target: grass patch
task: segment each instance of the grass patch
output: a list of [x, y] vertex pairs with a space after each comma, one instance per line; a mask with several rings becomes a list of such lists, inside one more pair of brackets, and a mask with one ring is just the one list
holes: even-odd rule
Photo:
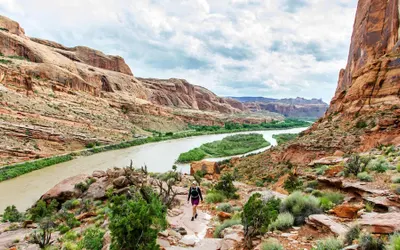
[[221, 225], [217, 226], [213, 234], [214, 238], [218, 238], [222, 237], [220, 233], [226, 228], [227, 228], [231, 227], [235, 225], [239, 225], [241, 224], [241, 220], [235, 219], [231, 219], [229, 220], [225, 220]]
[[29, 172], [47, 167], [56, 164], [68, 161], [73, 159], [73, 157], [69, 154], [70, 155], [57, 156], [49, 158], [42, 159], [30, 162], [27, 162], [15, 165], [3, 167], [4, 168], [0, 168], [0, 181], [11, 179]]
[[10, 60], [4, 59], [0, 59], [0, 63], [3, 64], [10, 64], [13, 62]]
[[342, 203], [344, 199], [344, 195], [338, 192], [325, 192], [327, 193], [322, 193], [321, 197], [319, 198], [320, 200], [320, 204], [321, 208], [325, 211], [332, 209], [335, 205], [338, 205]]
[[285, 143], [289, 141], [291, 141], [297, 138], [298, 136], [298, 134], [293, 134], [287, 133], [285, 134], [281, 134], [273, 135], [272, 137], [277, 140], [278, 145]]
[[294, 223], [294, 218], [292, 214], [288, 213], [282, 213], [280, 214], [279, 214], [276, 220], [269, 225], [269, 230], [273, 231], [278, 230], [285, 230], [292, 227]]
[[343, 248], [343, 244], [342, 241], [336, 238], [326, 238], [326, 239], [318, 241], [317, 244], [317, 246], [312, 250], [339, 250]]
[[367, 182], [372, 182], [373, 180], [372, 176], [371, 176], [366, 172], [362, 172], [358, 174], [357, 173], [357, 178], [362, 181]]
[[213, 191], [215, 192], [211, 192], [207, 193], [206, 197], [205, 198], [206, 203], [218, 203], [223, 202], [226, 198], [221, 192]]
[[294, 225], [300, 225], [304, 224], [305, 220], [309, 215], [321, 213], [320, 204], [319, 199], [311, 195], [305, 195], [298, 190], [290, 195], [284, 200], [282, 201], [281, 208], [281, 212], [288, 212], [292, 214], [295, 218]]
[[273, 238], [269, 238], [263, 243], [262, 244], [261, 249], [264, 250], [284, 250], [283, 246], [281, 245], [277, 239]]
[[233, 135], [226, 137], [221, 140], [208, 143], [202, 145], [198, 148], [193, 149], [180, 155], [177, 162], [184, 163], [193, 161], [197, 161], [203, 159], [207, 157], [220, 157], [236, 155], [242, 154], [261, 148], [266, 147], [271, 144], [265, 140], [261, 134], [239, 134], [237, 135]]

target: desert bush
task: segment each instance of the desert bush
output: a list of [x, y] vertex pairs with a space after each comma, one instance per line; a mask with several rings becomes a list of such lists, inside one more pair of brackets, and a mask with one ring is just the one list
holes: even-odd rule
[[359, 238], [361, 230], [361, 227], [358, 225], [354, 225], [349, 229], [345, 235], [344, 243], [347, 245], [351, 245], [353, 242], [355, 240]]
[[396, 176], [392, 178], [392, 182], [398, 184], [400, 184], [400, 177], [398, 176]]
[[52, 200], [48, 205], [45, 201], [42, 200], [39, 200], [34, 207], [29, 210], [28, 212], [30, 216], [31, 219], [36, 222], [40, 221], [42, 218], [49, 217], [53, 216], [56, 211], [58, 206], [58, 202], [56, 200]]
[[373, 212], [374, 210], [374, 205], [375, 207], [374, 203], [370, 202], [366, 202], [365, 207], [365, 211], [368, 212]]
[[[62, 246], [61, 250], [79, 250], [79, 248], [77, 244], [73, 242], [69, 241], [65, 242], [62, 245]], [[45, 249], [48, 250], [48, 248]]]
[[400, 234], [398, 233], [396, 233], [390, 237], [390, 243], [388, 247], [388, 250], [400, 250]]
[[221, 176], [219, 181], [214, 187], [214, 189], [220, 192], [226, 197], [229, 199], [235, 199], [239, 198], [237, 194], [236, 195], [237, 187], [236, 189], [233, 183], [234, 179], [232, 174], [228, 173]]
[[277, 239], [273, 238], [269, 238], [263, 243], [262, 244], [261, 249], [264, 250], [284, 250], [283, 246], [281, 245]]
[[60, 234], [64, 234], [71, 230], [71, 228], [66, 225], [65, 225], [62, 224], [58, 226], [57, 231], [61, 232], [60, 233]]
[[358, 174], [357, 173], [357, 178], [362, 181], [366, 182], [370, 182], [373, 181], [372, 175], [371, 177], [367, 172], [362, 172]]
[[317, 246], [312, 250], [341, 250], [343, 247], [343, 242], [336, 238], [328, 238], [321, 240], [317, 241]]
[[370, 170], [375, 171], [379, 173], [383, 173], [387, 171], [389, 168], [389, 163], [384, 159], [380, 158], [378, 159], [374, 159], [370, 161], [369, 162], [367, 165], [367, 169]]
[[218, 211], [221, 211], [229, 213], [233, 212], [233, 208], [231, 204], [227, 203], [222, 203], [218, 205], [217, 208]]
[[284, 183], [283, 187], [284, 187], [285, 191], [286, 190], [290, 193], [294, 192], [294, 191], [302, 189], [303, 185], [303, 182], [296, 176], [291, 173], [287, 179]]
[[368, 233], [365, 233], [361, 235], [359, 239], [359, 246], [361, 250], [385, 250], [385, 245], [383, 241], [379, 238], [375, 238], [375, 237]]
[[75, 215], [64, 210], [62, 210], [62, 212], [58, 214], [58, 218], [64, 222], [70, 228], [74, 228], [80, 226], [80, 221], [75, 218]]
[[16, 205], [11, 205], [13, 206], [8, 206], [4, 211], [2, 219], [3, 222], [20, 222], [23, 218], [23, 214], [19, 212], [15, 206]]
[[319, 190], [314, 190], [310, 193], [314, 196], [317, 197], [322, 197], [323, 196], [323, 192]]
[[215, 228], [214, 235], [213, 233], [214, 238], [219, 238], [221, 237], [220, 233], [226, 228], [228, 228], [235, 225], [239, 225], [242, 224], [240, 219], [229, 219], [231, 220], [226, 220], [220, 225]]
[[352, 173], [355, 177], [356, 176], [361, 172], [364, 171], [366, 164], [363, 160], [358, 154], [354, 154], [353, 156], [352, 154], [346, 163], [344, 169], [344, 175], [347, 176], [351, 175]]
[[101, 250], [103, 246], [103, 237], [105, 233], [104, 231], [98, 228], [92, 227], [90, 227], [83, 233], [83, 237], [81, 241], [80, 241], [78, 245], [80, 249], [93, 250]]
[[261, 194], [257, 193], [253, 194], [244, 206], [242, 214], [242, 221], [244, 226], [245, 238], [247, 247], [251, 248], [251, 238], [256, 235], [266, 232], [271, 222], [275, 221], [278, 215], [279, 207], [281, 202], [280, 199], [274, 198], [274, 197], [267, 200], [263, 200]]
[[70, 200], [69, 200], [63, 203], [62, 207], [67, 210], [70, 210], [75, 208], [79, 206], [80, 205], [80, 201], [76, 199], [72, 199]]
[[329, 168], [328, 166], [324, 165], [316, 169], [316, 174], [319, 175], [324, 175], [326, 170], [330, 169]]
[[315, 197], [311, 195], [305, 195], [298, 191], [288, 196], [286, 199], [284, 199], [281, 205], [281, 212], [289, 212], [294, 216], [295, 220], [294, 225], [302, 225], [307, 217], [312, 214], [321, 213], [320, 204], [319, 200]]
[[288, 213], [283, 213], [279, 214], [276, 220], [269, 225], [269, 230], [273, 231], [276, 230], [284, 230], [289, 228], [293, 226], [294, 222], [294, 218], [292, 214]]
[[39, 224], [39, 229], [34, 231], [30, 236], [30, 242], [36, 244], [38, 244], [42, 249], [52, 245], [53, 241], [51, 240], [51, 236], [55, 225], [51, 218], [45, 217], [47, 218], [42, 218], [41, 222]]
[[206, 203], [218, 203], [223, 202], [226, 198], [221, 192], [213, 191], [209, 191], [206, 196], [205, 199]]
[[158, 232], [162, 230], [166, 227], [166, 209], [158, 198], [154, 194], [150, 194], [145, 201], [140, 194], [136, 194], [130, 200], [125, 196], [116, 196], [111, 199], [109, 207], [110, 209], [110, 222], [109, 227], [112, 237], [111, 250], [121, 249], [154, 250], [160, 249], [156, 242]]
[[344, 199], [344, 195], [338, 192], [326, 192], [324, 193], [323, 193], [319, 199], [320, 199], [320, 204], [321, 208], [325, 211], [332, 209], [334, 206], [342, 203]]
[[307, 182], [306, 186], [307, 188], [311, 188], [313, 189], [317, 188], [319, 183], [318, 182], [317, 180], [315, 180]]
[[400, 172], [400, 162], [396, 167], [397, 172]]

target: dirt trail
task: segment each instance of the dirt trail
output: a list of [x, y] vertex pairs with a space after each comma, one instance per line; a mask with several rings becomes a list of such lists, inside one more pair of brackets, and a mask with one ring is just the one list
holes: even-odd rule
[[166, 250], [195, 249], [200, 249], [215, 250], [220, 249], [222, 239], [215, 239], [205, 238], [207, 231], [209, 227], [208, 225], [211, 219], [211, 215], [207, 211], [203, 211], [200, 204], [198, 211], [198, 218], [191, 222], [192, 212], [192, 205], [187, 203], [187, 195], [179, 195], [177, 198], [180, 200], [182, 205], [179, 209], [184, 212], [179, 215], [174, 217], [168, 216], [167, 219], [171, 226], [175, 228], [181, 227], [186, 229], [187, 233], [179, 242], [189, 245], [194, 245], [194, 247], [190, 246], [185, 247], [181, 247], [175, 246], [167, 247]]

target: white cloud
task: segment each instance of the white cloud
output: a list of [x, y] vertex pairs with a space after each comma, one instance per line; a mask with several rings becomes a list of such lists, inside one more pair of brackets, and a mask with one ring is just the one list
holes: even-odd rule
[[216, 1], [198, 0], [119, 0], [115, 1], [95, 0], [73, 0], [65, 1], [43, 0], [0, 0], [0, 11], [11, 18], [19, 21], [29, 35], [54, 40], [69, 46], [82, 45], [92, 46], [107, 53], [118, 53], [126, 59], [135, 75], [149, 77], [176, 77], [185, 78], [194, 84], [205, 86], [221, 95], [260, 95], [274, 97], [321, 97], [328, 101], [335, 91], [339, 69], [345, 66], [357, 0], [295, 0], [220, 0]]

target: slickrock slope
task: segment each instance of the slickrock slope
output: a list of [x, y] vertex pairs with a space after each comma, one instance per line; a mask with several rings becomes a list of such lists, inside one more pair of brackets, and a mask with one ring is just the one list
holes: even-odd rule
[[[106, 55], [99, 51], [81, 46], [69, 48], [55, 42], [28, 37], [18, 23], [0, 15], [0, 165], [63, 153], [84, 148], [88, 143], [99, 142], [107, 144], [131, 139], [135, 136], [148, 134], [143, 129], [167, 132], [180, 130], [186, 128], [187, 124], [222, 125], [226, 120], [246, 121], [238, 115], [247, 110], [240, 103], [229, 99], [220, 98], [206, 89], [192, 85], [184, 80], [172, 79], [168, 80], [136, 79], [131, 70], [122, 57]], [[266, 115], [245, 120], [249, 122], [258, 122], [271, 120], [271, 116]], [[284, 119], [276, 115], [274, 119]]]
[[266, 172], [276, 167], [277, 163], [285, 163], [289, 162], [300, 165], [307, 165], [310, 161], [330, 155], [364, 151], [369, 150], [380, 145], [400, 144], [400, 130], [399, 126], [400, 116], [400, 54], [398, 33], [399, 25], [398, 1], [365, 0], [367, 1], [359, 1], [349, 54], [347, 67], [340, 71], [339, 81], [336, 93], [326, 114], [308, 130], [301, 134], [298, 139], [281, 147], [277, 147], [262, 154], [242, 160], [242, 165], [249, 171], [249, 165], [253, 169]]
[[300, 118], [318, 118], [322, 117], [328, 108], [328, 104], [319, 99], [313, 99], [309, 100], [302, 98], [277, 99], [260, 97], [233, 97], [233, 99], [237, 100], [243, 103], [245, 107], [252, 111], [268, 111], [278, 113], [284, 115], [285, 117]]

